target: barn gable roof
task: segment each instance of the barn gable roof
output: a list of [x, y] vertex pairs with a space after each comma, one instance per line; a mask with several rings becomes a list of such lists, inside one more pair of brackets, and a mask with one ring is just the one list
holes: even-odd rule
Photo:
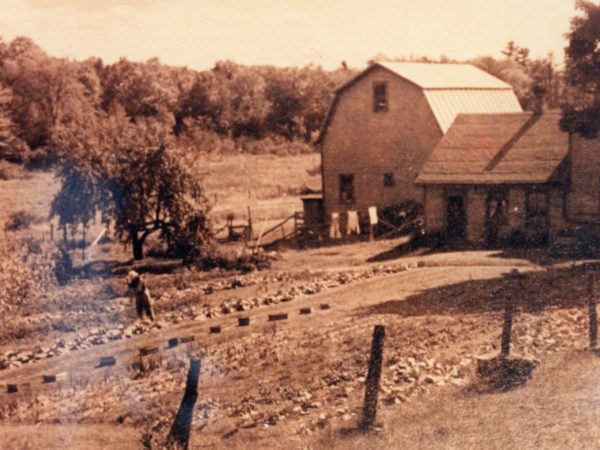
[[460, 114], [429, 157], [416, 180], [417, 184], [516, 184], [547, 183], [553, 181], [561, 164], [568, 154], [569, 148], [568, 134], [561, 131], [559, 127], [560, 114], [555, 111], [541, 115], [532, 113], [478, 115], [472, 114]]
[[410, 63], [376, 62], [352, 79], [337, 89], [334, 99], [325, 120], [317, 144], [323, 141], [334, 114], [339, 97], [344, 91], [369, 74], [376, 68], [382, 68], [420, 88], [423, 92], [430, 106], [442, 133], [446, 133], [451, 124], [459, 113], [491, 113], [522, 112], [521, 107], [510, 85], [480, 69], [469, 64]]

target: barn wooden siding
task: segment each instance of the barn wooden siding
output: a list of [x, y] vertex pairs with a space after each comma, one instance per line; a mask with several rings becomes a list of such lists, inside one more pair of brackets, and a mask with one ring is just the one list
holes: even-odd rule
[[[376, 67], [365, 77], [346, 89], [339, 98], [327, 130], [327, 136], [322, 143], [323, 186], [326, 216], [335, 211], [359, 210], [364, 212], [370, 206], [380, 207], [408, 199], [415, 199], [422, 203], [422, 191], [413, 183], [423, 163], [442, 135], [441, 131], [422, 91], [417, 87], [382, 68]], [[373, 113], [372, 88], [374, 82], [387, 82], [389, 110], [383, 113]], [[354, 204], [341, 204], [339, 196], [339, 174], [354, 173]], [[394, 173], [395, 186], [386, 188], [383, 184], [384, 173]]]

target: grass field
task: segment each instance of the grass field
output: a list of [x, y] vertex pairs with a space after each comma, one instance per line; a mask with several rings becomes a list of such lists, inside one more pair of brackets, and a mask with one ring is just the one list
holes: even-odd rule
[[[314, 153], [295, 156], [253, 155], [242, 154], [236, 155], [208, 155], [198, 163], [198, 173], [203, 182], [208, 197], [213, 207], [212, 218], [217, 226], [221, 225], [229, 214], [233, 214], [237, 221], [247, 221], [247, 208], [250, 207], [253, 218], [259, 225], [264, 219], [271, 223], [289, 216], [295, 211], [300, 211], [302, 207], [298, 194], [305, 183], [320, 186], [320, 155]], [[6, 163], [7, 172], [12, 174], [11, 179], [0, 179], [0, 229], [4, 229], [4, 225], [9, 215], [19, 211], [27, 211], [39, 219], [32, 229], [39, 231], [49, 231], [48, 217], [52, 198], [59, 188], [59, 184], [51, 172], [26, 172]], [[101, 229], [97, 227], [92, 229], [89, 235], [94, 236]]]

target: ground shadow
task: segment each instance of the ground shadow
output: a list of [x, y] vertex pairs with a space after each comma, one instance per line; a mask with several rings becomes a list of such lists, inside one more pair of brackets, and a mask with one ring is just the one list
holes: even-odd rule
[[188, 373], [185, 392], [168, 437], [168, 442], [173, 443], [184, 449], [188, 448], [194, 409], [198, 396], [197, 388], [200, 374], [200, 359], [192, 358], [190, 362], [190, 366]]
[[187, 448], [189, 441], [195, 403], [196, 403], [198, 397], [198, 393], [190, 393], [185, 395], [182, 400], [169, 434], [170, 441], [176, 443], [183, 448]]
[[585, 252], [563, 252], [559, 251], [554, 247], [544, 247], [505, 248], [500, 248], [491, 257], [507, 259], [521, 259], [529, 261], [537, 265], [544, 267], [570, 261], [581, 261], [599, 256], [595, 253]]
[[483, 250], [482, 248], [463, 242], [455, 242], [451, 243], [443, 242], [439, 242], [418, 237], [406, 237], [406, 241], [401, 243], [390, 250], [382, 252], [367, 259], [367, 262], [381, 262], [393, 260], [409, 256], [426, 256], [432, 254], [439, 254], [455, 252], [460, 252], [478, 250]]
[[527, 383], [532, 377], [533, 370], [537, 367], [537, 363], [524, 359], [513, 358], [511, 359], [499, 357], [485, 361], [484, 364], [480, 364], [477, 371], [478, 379], [474, 384], [467, 388], [467, 392], [477, 394], [506, 392], [517, 388]]
[[511, 299], [516, 308], [528, 312], [539, 312], [548, 307], [566, 309], [584, 307], [587, 303], [590, 274], [600, 271], [597, 265], [586, 264], [580, 266], [564, 268], [550, 268], [545, 271], [527, 272], [517, 279], [507, 273], [504, 277], [484, 280], [472, 280], [451, 285], [422, 291], [405, 299], [392, 300], [363, 308], [357, 311], [357, 315], [382, 314], [396, 314], [404, 316], [457, 315], [491, 312], [504, 310], [507, 299]]
[[385, 251], [371, 257], [366, 260], [368, 262], [384, 262], [410, 256], [424, 256], [438, 251], [427, 247], [419, 246], [407, 242], [394, 247], [390, 250]]

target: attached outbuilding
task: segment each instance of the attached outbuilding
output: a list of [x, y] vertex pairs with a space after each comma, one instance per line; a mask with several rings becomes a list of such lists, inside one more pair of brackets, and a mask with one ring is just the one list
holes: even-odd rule
[[462, 64], [389, 63], [378, 62], [372, 65], [338, 90], [324, 124], [319, 140], [322, 154], [323, 210], [327, 218], [333, 213], [344, 213], [351, 210], [364, 214], [371, 205], [380, 208], [409, 200], [424, 201], [423, 193], [415, 183], [415, 179], [436, 145], [460, 113], [492, 114], [497, 113], [521, 113], [522, 109], [510, 85], [471, 65]]
[[[571, 192], [571, 180], [575, 178], [580, 185], [582, 173], [572, 171], [572, 159], [570, 153], [570, 136], [559, 129], [560, 114], [552, 112], [544, 114], [528, 113], [480, 115], [460, 114], [428, 158], [417, 179], [417, 184], [423, 187], [426, 229], [429, 234], [437, 234], [475, 244], [495, 245], [505, 240], [550, 240], [568, 224], [570, 208], [583, 209], [589, 202], [576, 200], [580, 196]], [[600, 204], [596, 196], [594, 213]], [[576, 204], [570, 207], [570, 197]], [[598, 172], [593, 178], [598, 182]]]

